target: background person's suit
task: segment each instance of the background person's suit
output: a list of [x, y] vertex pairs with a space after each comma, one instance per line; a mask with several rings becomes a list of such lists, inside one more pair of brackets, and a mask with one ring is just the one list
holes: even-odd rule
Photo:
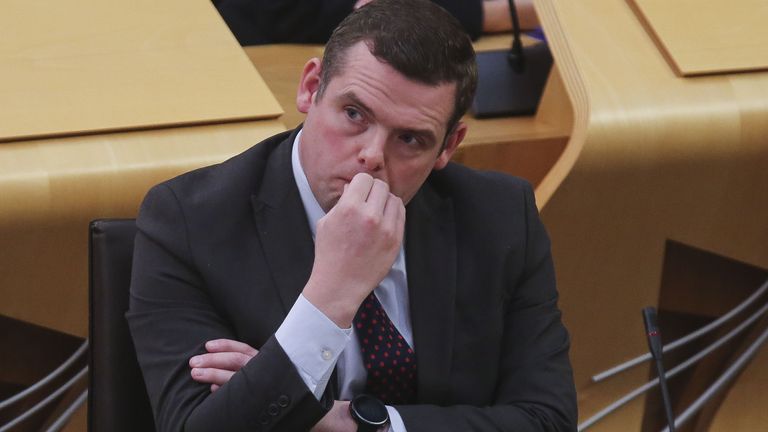
[[[352, 12], [356, 0], [213, 0], [214, 5], [240, 44], [244, 46], [249, 45], [283, 43], [308, 43], [325, 44], [333, 31], [344, 18]], [[482, 33], [483, 17], [482, 0], [431, 0], [455, 16], [472, 39], [476, 39]]]
[[[314, 251], [312, 237], [292, 173], [290, 157], [295, 131], [274, 136], [224, 163], [188, 173], [153, 188], [146, 197], [139, 216], [128, 318], [159, 430], [307, 430], [324, 415], [334, 398], [334, 379], [320, 403], [312, 396], [273, 335], [310, 276]], [[548, 239], [539, 219], [529, 184], [499, 173], [482, 173], [451, 163], [443, 170], [434, 172], [407, 207], [405, 244], [411, 315], [418, 369], [418, 405], [397, 407], [409, 432], [443, 430], [575, 430], [576, 417], [575, 393], [568, 356], [569, 338], [560, 320]], [[209, 386], [191, 380], [188, 358], [204, 352], [204, 342], [219, 338], [239, 339], [261, 351], [220, 390], [210, 395]]]

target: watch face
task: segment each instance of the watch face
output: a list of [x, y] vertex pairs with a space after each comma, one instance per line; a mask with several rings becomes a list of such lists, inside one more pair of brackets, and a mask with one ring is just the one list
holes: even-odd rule
[[384, 425], [388, 420], [388, 413], [384, 404], [373, 396], [367, 395], [356, 396], [350, 405], [351, 411], [361, 420], [369, 424], [378, 425]]

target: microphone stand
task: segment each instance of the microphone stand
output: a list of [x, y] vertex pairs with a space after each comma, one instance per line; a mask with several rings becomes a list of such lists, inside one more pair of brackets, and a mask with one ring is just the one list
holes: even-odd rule
[[510, 49], [482, 52], [477, 53], [478, 77], [478, 86], [471, 110], [477, 118], [519, 115], [534, 115], [537, 109], [553, 62], [551, 54], [546, 43], [543, 42], [524, 47], [522, 41], [518, 15], [513, 0], [508, 0], [512, 25], [513, 41]]
[[518, 14], [513, 0], [508, 0], [513, 36], [513, 40], [511, 48], [508, 54], [508, 60], [517, 74], [518, 73], [522, 73], [525, 67], [525, 55], [523, 50], [523, 46], [521, 38], [521, 34]]
[[651, 307], [647, 307], [643, 309], [643, 316], [650, 352], [655, 361], [663, 403], [667, 419], [669, 432], [675, 432], [675, 423], [670, 396], [667, 385], [665, 368], [663, 362], [663, 350], [660, 333], [657, 322], [657, 313], [655, 308]]

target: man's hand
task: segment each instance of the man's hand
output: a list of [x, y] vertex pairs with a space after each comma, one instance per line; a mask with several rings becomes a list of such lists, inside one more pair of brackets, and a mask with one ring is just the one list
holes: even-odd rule
[[215, 392], [218, 388], [230, 380], [232, 376], [238, 371], [252, 358], [259, 353], [257, 350], [244, 343], [233, 340], [225, 339], [209, 340], [205, 346], [208, 353], [192, 357], [189, 361], [189, 365], [191, 368], [191, 375], [194, 380], [198, 382], [211, 384], [211, 392]]
[[401, 199], [390, 193], [387, 184], [364, 173], [356, 174], [347, 186], [337, 204], [318, 222], [315, 243], [315, 259], [312, 273], [303, 293], [306, 298], [341, 328], [348, 328], [360, 304], [388, 273], [399, 251], [403, 237], [405, 218], [405, 209]]
[[333, 407], [331, 409], [311, 430], [311, 432], [343, 432], [348, 431], [353, 432], [357, 430], [357, 426], [349, 412], [349, 401], [334, 401]]

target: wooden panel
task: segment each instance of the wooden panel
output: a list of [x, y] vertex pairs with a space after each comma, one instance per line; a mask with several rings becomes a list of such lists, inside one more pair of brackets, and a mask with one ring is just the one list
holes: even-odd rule
[[644, 25], [677, 73], [685, 76], [715, 73], [768, 69], [768, 25], [768, 0], [741, 0], [730, 2], [714, 0], [627, 0], [637, 13], [638, 18]]
[[78, 336], [87, 336], [87, 228], [89, 220], [110, 217], [135, 217], [141, 200], [149, 188], [159, 182], [195, 168], [220, 162], [285, 129], [278, 120], [251, 122], [29, 141], [0, 145], [0, 288], [0, 314]]
[[[768, 73], [760, 72], [681, 79], [672, 71], [625, 0], [536, 0], [536, 6], [574, 110], [573, 131], [561, 157], [536, 190], [545, 223], [551, 235], [564, 319], [572, 335], [573, 348], [571, 352], [579, 398], [581, 421], [648, 378], [648, 374], [634, 371], [603, 384], [589, 384], [590, 375], [647, 351], [640, 311], [646, 305], [657, 305], [666, 243], [669, 239], [768, 270], [768, 140]], [[643, 406], [635, 402], [592, 429], [597, 431], [640, 430]]]
[[280, 118], [287, 128], [294, 128], [304, 120], [304, 115], [296, 110], [296, 96], [300, 79], [304, 65], [313, 57], [322, 58], [324, 47], [320, 45], [307, 45], [277, 44], [275, 45], [267, 45], [244, 47], [245, 53], [264, 79], [284, 110], [283, 114]]
[[710, 431], [715, 432], [754, 431], [764, 430], [768, 424], [768, 410], [766, 410], [766, 391], [768, 384], [768, 346], [764, 345], [739, 378], [738, 385], [731, 389], [726, 396], [717, 416], [713, 420]]
[[30, 1], [22, 0], [3, 0], [0, 22], [0, 142], [23, 138], [176, 125], [277, 117], [282, 110], [208, 0], [125, 1], [113, 0]]

